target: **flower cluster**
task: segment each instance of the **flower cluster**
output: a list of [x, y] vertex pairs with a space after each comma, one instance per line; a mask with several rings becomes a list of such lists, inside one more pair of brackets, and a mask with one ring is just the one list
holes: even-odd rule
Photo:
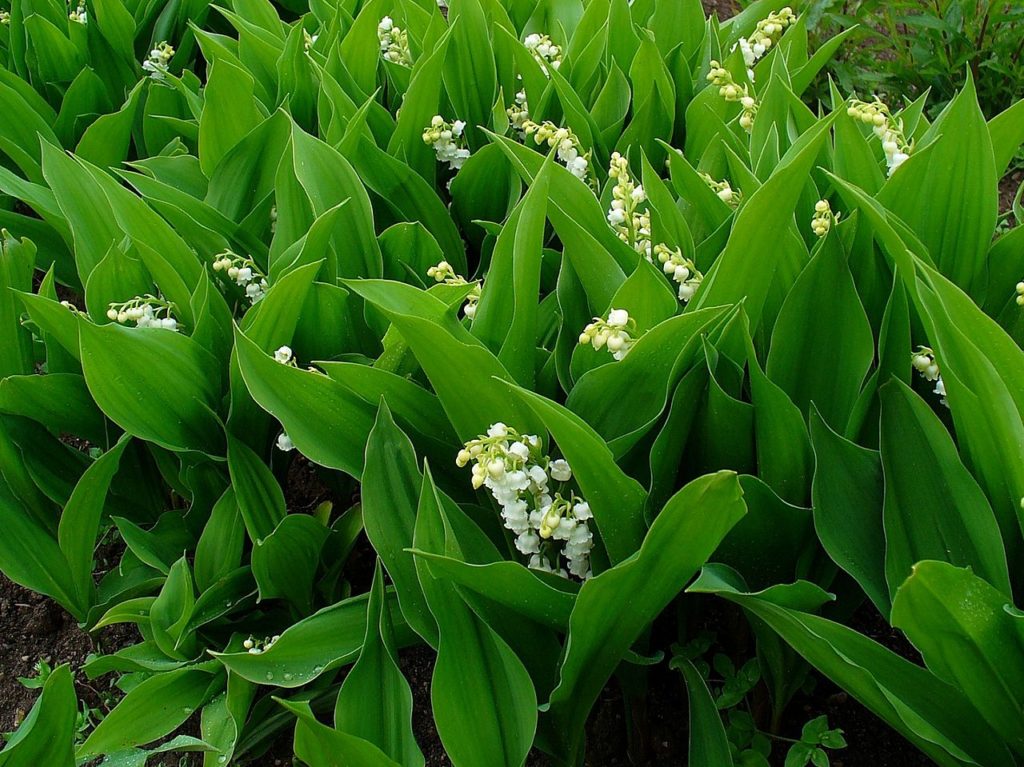
[[796, 16], [791, 8], [787, 6], [758, 22], [755, 29], [749, 38], [740, 38], [737, 44], [741, 51], [746, 65], [750, 71], [751, 80], [753, 78], [752, 69], [756, 62], [767, 53], [770, 48], [777, 42], [785, 29], [796, 22]]
[[546, 144], [552, 148], [557, 148], [556, 156], [575, 177], [586, 181], [589, 168], [590, 152], [584, 150], [578, 138], [570, 129], [557, 126], [549, 120], [539, 124], [528, 120], [522, 124], [522, 131], [528, 136], [533, 136], [534, 142], [538, 145]]
[[0, 9], [0, 25], [10, 25], [10, 12], [4, 9]]
[[[589, 505], [573, 491], [563, 486], [573, 478], [571, 468], [565, 460], [551, 458], [543, 452], [540, 438], [535, 435], [523, 435], [502, 423], [494, 423], [485, 434], [466, 443], [455, 461], [460, 468], [472, 464], [472, 484], [475, 490], [485, 486], [501, 507], [501, 515], [506, 527], [516, 535], [515, 545], [521, 554], [530, 557], [529, 567], [572, 575], [585, 579], [590, 577], [590, 552], [593, 546], [593, 535], [588, 524], [592, 516]], [[553, 483], [559, 483], [559, 489], [553, 492]]]
[[122, 324], [134, 321], [137, 327], [161, 328], [175, 331], [179, 330], [178, 323], [172, 314], [176, 307], [173, 303], [149, 294], [121, 303], [110, 302], [107, 317], [112, 321]]
[[737, 208], [742, 200], [742, 194], [740, 190], [733, 190], [728, 180], [717, 181], [706, 173], [699, 173], [700, 177], [717, 196], [724, 202], [734, 209]]
[[815, 205], [815, 213], [812, 219], [811, 226], [813, 233], [820, 238], [826, 236], [834, 224], [838, 224], [841, 214], [832, 212], [830, 204], [827, 200], [819, 200]]
[[1024, 281], [1016, 283], [1015, 290], [1016, 295], [1015, 300], [1018, 306], [1024, 306]]
[[246, 297], [252, 305], [264, 298], [269, 287], [267, 280], [251, 258], [238, 255], [230, 251], [225, 251], [214, 257], [213, 267], [215, 271], [224, 273], [245, 291]]
[[532, 33], [525, 38], [524, 44], [540, 66], [545, 75], [550, 76], [548, 72], [548, 66], [554, 69], [558, 69], [561, 63], [562, 52], [560, 47], [554, 44], [550, 37], [545, 34]]
[[932, 349], [924, 346], [918, 346], [918, 350], [912, 354], [912, 365], [922, 377], [931, 382], [935, 382], [934, 393], [942, 397], [941, 404], [948, 405], [945, 399], [946, 393], [945, 386], [940, 374], [939, 368]]
[[431, 125], [425, 129], [422, 135], [424, 143], [433, 147], [438, 161], [448, 162], [450, 169], [458, 171], [470, 155], [470, 151], [465, 145], [464, 133], [466, 125], [465, 121], [457, 120], [450, 124], [445, 121], [440, 115], [435, 115], [431, 121]]
[[849, 116], [871, 126], [875, 134], [881, 140], [890, 177], [908, 158], [914, 146], [905, 138], [903, 121], [894, 117], [885, 103], [875, 96], [875, 100], [869, 103], [854, 99], [846, 111]]
[[151, 50], [147, 59], [142, 62], [142, 68], [149, 73], [150, 78], [157, 80], [164, 80], [167, 74], [169, 62], [175, 53], [175, 49], [165, 41], [163, 41]]
[[377, 33], [380, 46], [380, 55], [387, 61], [411, 68], [412, 62], [412, 56], [409, 46], [407, 32], [396, 26], [390, 16], [384, 16], [378, 24]]
[[[430, 267], [427, 271], [427, 276], [433, 279], [438, 283], [453, 285], [466, 285], [472, 283], [456, 273], [451, 265], [443, 260], [435, 266]], [[481, 286], [479, 281], [473, 281], [474, 288], [471, 293], [466, 297], [466, 301], [462, 308], [466, 317], [474, 319], [481, 292]]]
[[651, 228], [650, 215], [645, 206], [647, 198], [642, 185], [636, 183], [630, 174], [628, 160], [617, 152], [613, 152], [609, 168], [609, 178], [615, 181], [612, 191], [612, 200], [607, 216], [608, 221], [621, 240], [633, 247], [636, 252], [652, 260]]
[[509, 119], [511, 127], [519, 133], [520, 139], [525, 139], [527, 134], [524, 128], [525, 123], [529, 121], [529, 114], [526, 94], [524, 89], [515, 93], [514, 104], [506, 109], [506, 113]]
[[740, 126], [749, 133], [752, 129], [754, 119], [760, 104], [750, 95], [746, 85], [741, 86], [735, 82], [731, 73], [723, 67], [718, 61], [713, 60], [709, 63], [711, 68], [706, 79], [714, 86], [719, 88], [719, 94], [726, 102], [737, 102], [741, 104], [742, 109], [739, 119]]
[[304, 50], [307, 52], [311, 49], [316, 42], [319, 36], [318, 34], [310, 34], [307, 30], [303, 29]]
[[663, 271], [673, 279], [679, 285], [678, 292], [678, 299], [686, 304], [692, 298], [703, 279], [703, 275], [696, 267], [692, 260], [683, 256], [681, 249], [677, 248], [673, 250], [663, 243], [660, 243], [654, 247], [654, 254], [662, 265]]
[[579, 338], [580, 345], [592, 345], [596, 351], [606, 346], [616, 360], [622, 360], [629, 352], [633, 344], [634, 340], [629, 331], [636, 331], [636, 322], [630, 318], [627, 310], [621, 309], [611, 309], [607, 320], [597, 317], [585, 327]]
[[74, 9], [70, 10], [68, 16], [71, 21], [84, 25], [88, 23], [88, 16], [86, 7], [83, 0], [80, 0]]
[[243, 648], [250, 654], [256, 655], [264, 652], [269, 649], [280, 639], [280, 635], [275, 635], [271, 637], [267, 637], [262, 639], [257, 639], [251, 636], [243, 641]]

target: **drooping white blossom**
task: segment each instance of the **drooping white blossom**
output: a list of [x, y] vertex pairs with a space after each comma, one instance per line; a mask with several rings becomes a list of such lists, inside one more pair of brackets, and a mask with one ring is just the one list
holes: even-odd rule
[[164, 40], [151, 50], [147, 59], [142, 62], [142, 68], [149, 73], [149, 78], [157, 80], [164, 80], [168, 72], [169, 63], [176, 50]]
[[157, 296], [148, 294], [122, 303], [114, 302], [110, 303], [106, 315], [108, 319], [123, 325], [134, 322], [136, 327], [143, 328], [156, 328], [174, 331], [180, 330], [178, 320], [172, 315], [176, 308], [174, 303]]
[[250, 305], [256, 303], [264, 298], [269, 287], [266, 276], [260, 270], [251, 257], [238, 255], [229, 250], [214, 256], [212, 264], [214, 271], [225, 275], [243, 289], [246, 297]]
[[886, 104], [876, 96], [871, 103], [853, 99], [846, 111], [849, 116], [871, 126], [874, 133], [881, 142], [890, 177], [908, 158], [913, 150], [913, 142], [908, 140], [905, 135], [903, 121], [894, 117]]
[[552, 69], [557, 69], [561, 66], [562, 54], [560, 46], [556, 45], [547, 34], [531, 33], [524, 40], [524, 45], [529, 51], [545, 75], [550, 77], [548, 70], [549, 65]]
[[630, 333], [631, 329], [635, 331], [635, 322], [630, 318], [627, 310], [621, 309], [611, 309], [607, 320], [597, 317], [585, 327], [579, 338], [579, 344], [584, 345], [591, 345], [596, 351], [606, 347], [615, 360], [621, 360], [627, 355], [635, 341]]
[[447, 162], [450, 169], [458, 171], [470, 156], [470, 151], [467, 146], [464, 134], [466, 125], [464, 121], [456, 120], [449, 124], [439, 115], [435, 115], [422, 135], [423, 141], [434, 149], [438, 161]]
[[524, 435], [503, 423], [498, 422], [490, 426], [486, 434], [466, 443], [457, 455], [456, 462], [460, 468], [471, 464], [472, 485], [476, 489], [487, 488], [501, 509], [500, 514], [504, 525], [514, 536], [514, 544], [518, 552], [528, 559], [531, 568], [584, 578], [590, 575], [590, 552], [593, 546], [593, 535], [587, 522], [592, 518], [589, 505], [572, 490], [563, 486], [572, 479], [572, 470], [564, 459], [552, 459], [543, 452], [541, 439], [535, 435]]
[[409, 46], [407, 32], [395, 25], [393, 19], [389, 16], [384, 16], [378, 24], [377, 33], [380, 46], [380, 55], [384, 60], [403, 66], [412, 67], [412, 55]]
[[755, 98], [751, 95], [747, 86], [737, 84], [731, 73], [715, 60], [711, 60], [707, 79], [713, 86], [718, 87], [720, 96], [727, 102], [739, 102], [742, 108], [739, 118], [739, 125], [749, 133], [752, 129], [759, 105]]
[[443, 260], [436, 265], [431, 267], [427, 271], [427, 276], [431, 278], [436, 282], [452, 285], [474, 285], [473, 290], [467, 295], [465, 303], [462, 308], [466, 317], [474, 319], [481, 293], [482, 287], [479, 281], [470, 282], [456, 273], [448, 261]]
[[532, 136], [536, 145], [548, 144], [547, 147], [556, 149], [556, 157], [573, 175], [582, 180], [587, 181], [590, 168], [590, 151], [584, 150], [577, 136], [568, 128], [560, 127], [549, 121], [540, 124], [527, 120], [522, 125], [523, 132], [528, 136]]

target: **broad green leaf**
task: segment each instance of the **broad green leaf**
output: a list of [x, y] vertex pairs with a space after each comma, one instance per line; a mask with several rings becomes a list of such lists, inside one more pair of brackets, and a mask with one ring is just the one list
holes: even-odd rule
[[559, 684], [552, 693], [546, 717], [548, 730], [556, 742], [559, 756], [571, 765], [582, 747], [583, 726], [594, 702], [628, 649], [650, 623], [684, 587], [745, 512], [740, 486], [734, 473], [722, 472], [695, 480], [672, 497], [655, 520], [635, 556], [588, 580], [581, 589], [571, 615], [566, 655], [562, 663]]
[[437, 646], [436, 623], [426, 603], [417, 575], [414, 559], [407, 550], [412, 546], [422, 478], [413, 445], [395, 423], [386, 402], [382, 402], [374, 425], [367, 438], [365, 464], [361, 480], [361, 498], [363, 518], [366, 534], [394, 584], [399, 603], [408, 623], [430, 646]]
[[[325, 608], [293, 625], [281, 633], [280, 638], [262, 653], [252, 654], [245, 650], [211, 654], [230, 671], [253, 683], [284, 688], [297, 688], [340, 666], [354, 662], [358, 656], [366, 631], [366, 612], [367, 594], [349, 598]], [[399, 649], [416, 643], [420, 640], [407, 625], [400, 611], [393, 592], [389, 590], [386, 595], [387, 607], [390, 611], [395, 633], [395, 644]]]
[[74, 581], [78, 599], [83, 611], [87, 611], [94, 599], [93, 554], [100, 530], [100, 524], [112, 480], [119, 467], [121, 458], [131, 438], [124, 437], [111, 449], [94, 461], [79, 480], [71, 497], [62, 512], [58, 532], [58, 542], [68, 564], [68, 568]]
[[459, 438], [469, 440], [483, 434], [492, 423], [503, 421], [525, 433], [538, 433], [539, 423], [529, 408], [509, 396], [505, 382], [512, 379], [499, 360], [492, 354], [452, 316], [450, 308], [432, 294], [405, 284], [378, 280], [346, 281], [347, 286], [383, 312], [409, 345], [430, 381]]
[[786, 587], [778, 587], [754, 594], [745, 593], [735, 574], [719, 566], [707, 566], [689, 591], [699, 593], [714, 593], [738, 604], [767, 624], [809, 662], [887, 723], [942, 767], [967, 767], [974, 764], [1012, 767], [1014, 761], [991, 727], [958, 690], [939, 679], [927, 670], [910, 662], [850, 628], [788, 606]]
[[688, 763], [691, 767], [732, 767], [733, 761], [728, 740], [717, 708], [705, 681], [691, 661], [681, 657], [672, 660], [671, 666], [680, 671], [685, 680], [690, 711]]
[[[467, 606], [451, 583], [434, 578], [429, 569], [429, 561], [417, 558], [416, 567], [427, 602], [437, 622], [439, 634], [438, 652], [431, 683], [431, 704], [439, 736], [454, 765], [488, 764], [497, 767], [521, 767], [533, 742], [537, 719], [536, 693], [526, 668], [501, 637]], [[445, 520], [440, 498], [428, 471], [424, 478], [419, 504], [414, 540], [416, 549], [438, 553], [446, 550]]]
[[881, 388], [881, 457], [885, 481], [884, 525], [886, 548], [886, 575], [891, 596], [909, 575], [915, 564], [923, 560], [938, 560], [959, 566], [967, 566], [1004, 594], [1011, 594], [1009, 575], [998, 525], [983, 491], [960, 460], [953, 440], [931, 408], [903, 382], [892, 381]]
[[229, 435], [228, 440], [227, 460], [229, 472], [237, 503], [251, 540], [255, 543], [260, 542], [272, 533], [286, 516], [284, 493], [269, 468], [257, 454], [243, 442]]
[[891, 605], [885, 574], [885, 537], [882, 514], [884, 486], [880, 457], [877, 452], [863, 448], [843, 438], [827, 425], [816, 411], [812, 411], [810, 422], [810, 436], [815, 458], [815, 468], [811, 494], [816, 532], [823, 546], [833, 561], [855, 579], [882, 615], [888, 615]]
[[199, 666], [187, 667], [152, 676], [131, 689], [96, 727], [76, 752], [76, 758], [81, 759], [151, 742], [172, 732], [206, 701], [213, 679], [210, 668], [216, 665], [211, 663], [207, 667]]
[[766, 366], [767, 376], [788, 394], [794, 404], [806, 415], [812, 402], [827, 423], [841, 431], [845, 430], [864, 379], [874, 358], [874, 343], [871, 328], [858, 297], [855, 285], [840, 248], [825, 243], [797, 279], [783, 305], [774, 328]]
[[892, 624], [903, 630], [922, 654], [927, 665], [937, 676], [958, 687], [1017, 754], [1024, 754], [1024, 652], [1024, 616], [1009, 603], [1007, 595], [968, 569], [937, 561], [922, 561], [914, 566], [913, 573], [898, 589], [893, 601]]
[[400, 764], [390, 759], [378, 748], [367, 741], [352, 735], [327, 727], [317, 720], [308, 703], [304, 701], [299, 703], [277, 699], [279, 703], [297, 717], [294, 744], [295, 754], [311, 767], [401, 767]]
[[265, 115], [261, 112], [254, 94], [254, 80], [247, 72], [225, 59], [215, 59], [209, 70], [202, 114], [199, 120], [198, 154], [204, 174], [209, 178], [226, 154], [249, 132], [263, 122]]
[[734, 304], [742, 300], [754, 334], [762, 319], [762, 312], [775, 272], [779, 265], [775, 259], [765, 258], [763, 244], [765, 232], [772, 228], [786, 225], [790, 220], [798, 201], [802, 183], [812, 168], [825, 141], [834, 117], [823, 120], [794, 143], [770, 178], [750, 196], [737, 215], [725, 249], [707, 274], [694, 299], [687, 307], [691, 309]]
[[216, 412], [221, 394], [221, 376], [218, 363], [208, 352], [182, 333], [163, 329], [123, 327], [115, 324], [97, 326], [81, 318], [79, 324], [81, 355], [86, 383], [96, 402], [108, 417], [129, 433], [172, 450], [193, 450], [215, 455], [224, 455], [223, 427]]
[[342, 732], [362, 738], [376, 746], [396, 762], [407, 767], [422, 767], [425, 762], [413, 735], [412, 722], [413, 699], [409, 685], [399, 667], [393, 641], [390, 615], [384, 608], [384, 592], [382, 571], [378, 560], [367, 606], [366, 634], [359, 658], [346, 676], [339, 693], [334, 712], [335, 727]]
[[985, 258], [993, 235], [998, 209], [997, 179], [989, 130], [977, 101], [973, 79], [969, 76], [965, 87], [930, 128], [920, 142], [926, 144], [934, 140], [926, 155], [912, 156], [892, 177], [879, 194], [878, 201], [907, 223], [921, 239], [940, 271], [965, 290], [975, 295], [985, 284]]
[[310, 515], [294, 513], [281, 519], [274, 530], [265, 537], [255, 541], [252, 556], [252, 572], [258, 586], [261, 600], [282, 597], [286, 599], [303, 615], [312, 612], [314, 578], [317, 571], [321, 552], [329, 531], [320, 520]]
[[50, 767], [72, 767], [75, 763], [73, 747], [79, 710], [72, 674], [67, 665], [60, 665], [50, 673], [34, 705], [14, 733], [10, 735], [4, 748], [0, 753], [0, 767], [35, 767], [43, 765]]
[[11, 375], [0, 380], [0, 412], [23, 416], [38, 422], [52, 430], [63, 431], [89, 440], [98, 445], [104, 445], [110, 436], [106, 422], [100, 410], [96, 407], [81, 375], [72, 373], [51, 373], [44, 375]]
[[299, 451], [314, 462], [357, 476], [361, 473], [363, 461], [362, 447], [372, 426], [374, 409], [344, 386], [325, 375], [279, 363], [239, 330], [235, 331], [235, 347], [242, 376], [254, 400], [264, 409], [279, 420]]

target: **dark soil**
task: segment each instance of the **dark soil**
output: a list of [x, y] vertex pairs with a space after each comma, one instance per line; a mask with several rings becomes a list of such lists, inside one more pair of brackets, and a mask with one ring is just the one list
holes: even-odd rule
[[703, 7], [707, 15], [717, 14], [719, 18], [723, 20], [736, 14], [741, 10], [739, 0], [703, 0]]
[[1004, 213], [1010, 210], [1019, 188], [1024, 181], [1024, 167], [1020, 167], [1012, 171], [1005, 176], [1000, 183], [999, 206], [1000, 213]]
[[[0, 730], [6, 732], [15, 729], [30, 709], [39, 691], [25, 688], [17, 678], [35, 676], [34, 665], [42, 659], [53, 667], [68, 663], [76, 673], [91, 652], [113, 652], [139, 640], [133, 625], [120, 625], [101, 630], [95, 638], [81, 630], [74, 619], [52, 600], [25, 589], [0, 574]], [[108, 711], [115, 699], [101, 679], [89, 684], [83, 674], [77, 674], [77, 690], [81, 700], [103, 712]]]

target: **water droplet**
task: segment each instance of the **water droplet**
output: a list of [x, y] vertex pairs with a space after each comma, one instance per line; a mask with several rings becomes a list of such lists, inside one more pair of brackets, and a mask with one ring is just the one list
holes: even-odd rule
[[313, 674], [317, 674], [321, 673], [323, 669], [323, 665], [317, 665], [313, 667]]
[[292, 680], [294, 675], [291, 673], [285, 673], [283, 676], [284, 680], [288, 681]]
[[225, 606], [227, 607], [231, 607], [232, 603], [229, 599], [225, 602]]
[[274, 675], [273, 672], [268, 671], [266, 674], [266, 679], [269, 681], [274, 679]]
[[227, 756], [223, 754], [221, 754], [218, 758], [218, 762], [222, 764], [227, 762]]

